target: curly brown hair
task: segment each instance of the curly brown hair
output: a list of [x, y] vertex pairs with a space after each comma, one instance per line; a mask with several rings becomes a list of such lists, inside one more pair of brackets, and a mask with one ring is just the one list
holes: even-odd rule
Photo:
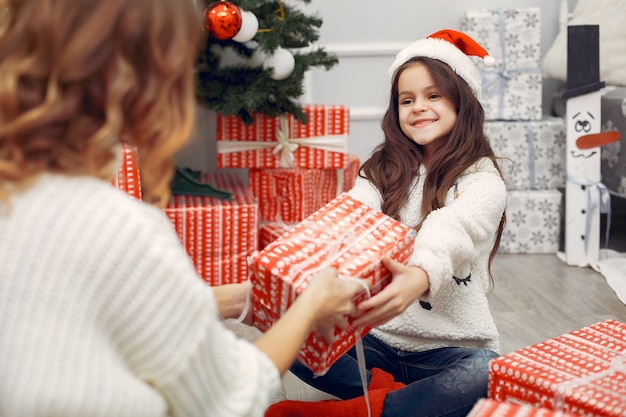
[[200, 14], [192, 0], [0, 0], [0, 10], [4, 10], [0, 24], [0, 200], [8, 200], [10, 188], [25, 186], [30, 180], [45, 172], [93, 176], [110, 181], [118, 157], [120, 141], [137, 146], [144, 200], [163, 206], [169, 198], [169, 183], [173, 174], [173, 154], [185, 144], [193, 129], [195, 113], [193, 67], [201, 34]]
[[[431, 212], [444, 206], [447, 192], [454, 184], [462, 173], [480, 159], [485, 157], [492, 160], [496, 169], [500, 172], [496, 157], [484, 132], [484, 109], [467, 83], [446, 64], [438, 60], [422, 57], [414, 57], [399, 67], [393, 75], [389, 105], [382, 121], [382, 128], [385, 139], [373, 152], [370, 158], [364, 162], [360, 175], [368, 180], [380, 191], [383, 200], [382, 212], [399, 221], [401, 207], [407, 202], [412, 181], [419, 173], [419, 168], [426, 159], [424, 148], [408, 138], [402, 131], [399, 123], [398, 82], [399, 76], [404, 69], [419, 62], [425, 66], [442, 95], [449, 99], [455, 106], [457, 114], [456, 122], [448, 138], [429, 160], [429, 164], [424, 186], [422, 206], [423, 220]], [[495, 255], [506, 220], [503, 212], [491, 258]], [[415, 229], [421, 228], [421, 222]]]

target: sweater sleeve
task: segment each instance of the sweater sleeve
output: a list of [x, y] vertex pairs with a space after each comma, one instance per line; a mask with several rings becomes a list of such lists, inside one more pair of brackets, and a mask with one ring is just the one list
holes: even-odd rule
[[493, 167], [489, 167], [490, 161], [483, 160], [473, 169], [458, 179], [458, 196], [450, 198], [445, 206], [430, 213], [425, 220], [416, 238], [412, 255], [407, 264], [421, 267], [428, 273], [430, 285], [429, 296], [438, 291], [444, 279], [449, 279], [456, 274], [460, 278], [470, 271], [462, 271], [463, 265], [470, 265], [474, 260], [492, 249], [496, 232], [506, 205], [507, 195], [504, 181]]
[[112, 265], [116, 265], [115, 277], [124, 277], [113, 285], [115, 293], [103, 296], [109, 306], [104, 310], [109, 313], [102, 321], [128, 367], [167, 398], [172, 416], [261, 416], [280, 383], [278, 372], [270, 359], [253, 345], [236, 337], [219, 319], [213, 292], [198, 276], [170, 224], [160, 211], [148, 207], [136, 222], [126, 222], [116, 238], [118, 249], [122, 242], [132, 242], [124, 247], [123, 252], [117, 250], [117, 259], [110, 259]]

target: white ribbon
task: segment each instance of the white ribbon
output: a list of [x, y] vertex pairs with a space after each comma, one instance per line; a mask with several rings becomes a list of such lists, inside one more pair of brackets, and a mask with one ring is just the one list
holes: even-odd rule
[[291, 142], [289, 138], [289, 126], [286, 117], [283, 116], [279, 118], [280, 126], [276, 133], [276, 137], [278, 144], [274, 148], [272, 152], [275, 155], [280, 154], [280, 167], [289, 167], [293, 166], [294, 155], [293, 154], [299, 146], [299, 144], [295, 142]]
[[[350, 226], [350, 230], [338, 231], [327, 225], [306, 219], [300, 223], [310, 230], [314, 230], [325, 236], [325, 239], [328, 244], [325, 248], [313, 254], [310, 254], [308, 258], [302, 262], [298, 263], [290, 274], [300, 274], [299, 278], [292, 283], [292, 299], [295, 299], [295, 295], [296, 289], [300, 288], [305, 281], [327, 267], [331, 266], [332, 262], [348, 251], [353, 250], [374, 264], [380, 263], [379, 259], [369, 252], [359, 249], [355, 243], [363, 238], [363, 236], [368, 236], [382, 224], [387, 221], [385, 217], [376, 218], [373, 224], [367, 224], [372, 218], [367, 216], [361, 216], [355, 223]], [[287, 240], [285, 244], [290, 245], [289, 240], [307, 242], [314, 245], [319, 243], [319, 238], [311, 238], [298, 234]], [[354, 234], [354, 230], [358, 230], [362, 227], [366, 228], [358, 234]], [[346, 277], [348, 274], [340, 274], [341, 277]]]
[[294, 158], [294, 153], [299, 146], [304, 146], [331, 152], [348, 153], [348, 135], [333, 135], [317, 136], [305, 138], [289, 138], [289, 124], [287, 116], [283, 115], [279, 117], [280, 126], [276, 133], [276, 140], [267, 142], [252, 141], [220, 140], [217, 141], [217, 152], [223, 154], [250, 151], [261, 150], [273, 148], [272, 154], [279, 156], [281, 168], [289, 168], [293, 167]]
[[246, 297], [243, 309], [239, 316], [236, 320], [239, 323], [243, 323], [251, 307], [251, 299], [252, 293], [251, 295], [252, 290], [251, 286], [249, 286], [246, 292]]
[[622, 355], [623, 356], [617, 356], [612, 359], [608, 368], [600, 372], [581, 377], [561, 383], [557, 386], [554, 398], [554, 411], [567, 411], [565, 408], [565, 399], [572, 394], [575, 388], [589, 385], [595, 381], [619, 372], [622, 373], [626, 373], [626, 356]]

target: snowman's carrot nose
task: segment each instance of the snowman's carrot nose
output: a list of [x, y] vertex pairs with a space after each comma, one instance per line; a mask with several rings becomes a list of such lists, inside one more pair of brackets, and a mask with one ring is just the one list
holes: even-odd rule
[[580, 150], [588, 149], [601, 146], [618, 141], [620, 138], [620, 133], [616, 131], [607, 131], [603, 132], [594, 134], [590, 134], [579, 137], [576, 141], [576, 145]]

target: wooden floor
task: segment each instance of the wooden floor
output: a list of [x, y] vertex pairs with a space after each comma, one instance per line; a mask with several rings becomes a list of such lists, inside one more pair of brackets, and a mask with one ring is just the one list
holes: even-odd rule
[[[501, 353], [507, 353], [518, 349], [606, 319], [611, 318], [626, 322], [626, 305], [621, 302], [603, 276], [589, 268], [570, 267], [557, 258], [555, 254], [529, 255], [507, 254], [497, 254], [492, 267], [495, 283], [494, 289], [490, 296], [490, 301], [494, 318], [501, 334]], [[622, 252], [626, 251], [626, 215], [622, 217], [612, 216], [611, 238], [609, 248]]]

